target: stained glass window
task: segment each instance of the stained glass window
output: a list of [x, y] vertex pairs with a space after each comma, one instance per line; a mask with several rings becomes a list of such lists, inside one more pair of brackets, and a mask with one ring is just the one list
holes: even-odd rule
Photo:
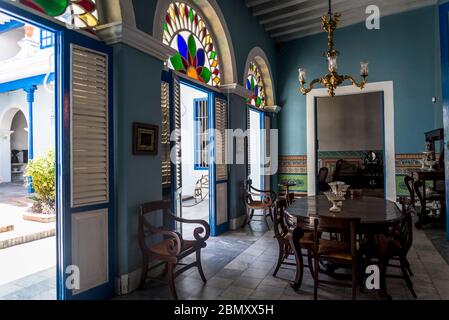
[[53, 17], [65, 23], [74, 28], [89, 29], [96, 27], [99, 23], [97, 10], [95, 0], [18, 0], [24, 5]]
[[251, 93], [250, 97], [247, 100], [247, 104], [254, 107], [263, 109], [266, 105], [265, 92], [263, 81], [259, 68], [255, 62], [251, 62], [249, 67], [248, 74], [246, 82], [246, 89], [250, 91]]
[[179, 51], [169, 59], [169, 67], [192, 78], [213, 86], [220, 86], [220, 69], [217, 52], [211, 35], [207, 28], [205, 23], [201, 16], [192, 8], [185, 3], [175, 2], [169, 6], [163, 25], [164, 34], [162, 42]]

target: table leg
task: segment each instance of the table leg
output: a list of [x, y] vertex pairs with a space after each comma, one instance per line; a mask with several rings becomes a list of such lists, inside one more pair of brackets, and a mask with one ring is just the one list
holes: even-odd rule
[[293, 230], [292, 236], [290, 238], [290, 245], [293, 251], [295, 258], [296, 262], [296, 266], [295, 279], [291, 281], [290, 285], [294, 290], [298, 290], [302, 284], [304, 265], [302, 253], [302, 249], [300, 245], [300, 240], [304, 235], [304, 230], [298, 227]]

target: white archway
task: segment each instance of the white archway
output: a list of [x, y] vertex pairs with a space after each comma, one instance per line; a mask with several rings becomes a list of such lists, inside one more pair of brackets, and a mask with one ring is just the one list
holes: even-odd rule
[[101, 25], [106, 25], [119, 22], [128, 26], [132, 27], [136, 27], [135, 15], [132, 0], [97, 0], [97, 5], [99, 13], [99, 17]]
[[[180, 0], [180, 2], [186, 3], [198, 12], [204, 20], [207, 28], [211, 34], [214, 43], [217, 50], [219, 61], [221, 67], [220, 71], [221, 75], [221, 86], [235, 84], [238, 82], [236, 69], [237, 70], [232, 40], [223, 15], [219, 6], [215, 0]], [[153, 37], [162, 43], [163, 37], [163, 22], [170, 4], [176, 0], [159, 0], [156, 7], [153, 25]]]
[[263, 81], [265, 90], [266, 98], [266, 105], [268, 108], [271, 107], [276, 106], [276, 95], [275, 91], [273, 78], [270, 64], [266, 54], [260, 47], [254, 47], [250, 52], [247, 59], [244, 71], [243, 80], [243, 84], [245, 87], [245, 83], [248, 76], [248, 70], [251, 62], [255, 62], [259, 68]]
[[[335, 96], [359, 94], [374, 92], [383, 92], [384, 96], [384, 112], [383, 117], [384, 121], [385, 157], [384, 161], [385, 167], [385, 188], [387, 200], [396, 201], [395, 141], [394, 128], [394, 92], [393, 81], [387, 81], [383, 82], [368, 83], [362, 91], [358, 88], [354, 86], [345, 86], [337, 88]], [[326, 88], [312, 90], [307, 96], [307, 174], [308, 196], [316, 195], [316, 186], [317, 166], [316, 151], [317, 146], [316, 141], [316, 113], [315, 102], [317, 97], [328, 97], [328, 92]]]
[[15, 106], [9, 106], [0, 116], [0, 173], [1, 181], [6, 182], [11, 182], [11, 135], [12, 133], [11, 128], [12, 122], [15, 116], [18, 112], [22, 112], [28, 124], [28, 118], [25, 109]]

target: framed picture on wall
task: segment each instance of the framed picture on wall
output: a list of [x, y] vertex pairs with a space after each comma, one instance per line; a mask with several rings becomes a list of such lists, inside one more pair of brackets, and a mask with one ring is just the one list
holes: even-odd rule
[[159, 127], [155, 125], [146, 124], [140, 123], [133, 123], [133, 155], [158, 155], [158, 139]]

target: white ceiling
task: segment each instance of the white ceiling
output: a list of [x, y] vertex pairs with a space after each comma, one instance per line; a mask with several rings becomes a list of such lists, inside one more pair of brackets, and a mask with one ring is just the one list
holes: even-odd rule
[[[328, 0], [244, 0], [246, 5], [267, 31], [277, 42], [284, 42], [322, 32], [320, 17], [328, 11]], [[332, 12], [337, 12], [342, 14], [341, 21], [339, 27], [347, 26], [365, 21], [368, 16], [365, 12], [368, 5], [376, 5], [380, 8], [381, 17], [436, 4], [438, 0], [332, 0]]]

